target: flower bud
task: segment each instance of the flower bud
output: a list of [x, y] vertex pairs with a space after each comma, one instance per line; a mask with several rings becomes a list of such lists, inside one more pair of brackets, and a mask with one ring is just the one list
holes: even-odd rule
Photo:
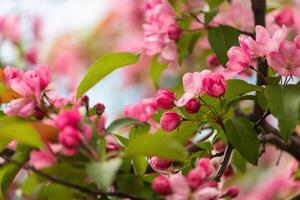
[[55, 124], [57, 127], [58, 128], [62, 130], [67, 126], [77, 127], [80, 122], [81, 122], [82, 118], [82, 117], [78, 109], [76, 108], [71, 109], [73, 110], [62, 110], [59, 114], [55, 120]]
[[218, 73], [212, 73], [210, 74], [204, 78], [202, 83], [203, 83], [204, 90], [209, 96], [216, 97], [223, 96], [225, 92], [226, 88], [226, 84], [225, 79], [223, 75]]
[[230, 187], [227, 191], [227, 192], [220, 197], [224, 198], [222, 197], [228, 197], [233, 198], [237, 197], [240, 191], [239, 188], [235, 187]]
[[177, 128], [180, 124], [181, 120], [181, 116], [175, 112], [164, 112], [160, 120], [160, 124], [162, 128], [166, 131], [168, 131], [170, 132]]
[[185, 106], [185, 109], [188, 113], [193, 114], [198, 112], [200, 108], [200, 103], [199, 101], [195, 99], [190, 99], [192, 100], [189, 100]]
[[193, 190], [196, 190], [197, 188], [205, 183], [206, 176], [205, 171], [198, 169], [200, 168], [196, 168], [191, 170], [190, 171], [187, 176], [187, 180], [190, 186]]
[[219, 61], [216, 55], [214, 54], [210, 55], [207, 57], [207, 64], [212, 67], [218, 67], [216, 66], [220, 65]]
[[223, 152], [224, 151], [226, 146], [222, 140], [218, 139], [213, 145], [213, 149], [217, 152]]
[[300, 35], [297, 35], [294, 40], [295, 46], [296, 44], [297, 49], [300, 49]]
[[60, 132], [59, 137], [59, 142], [64, 146], [69, 149], [74, 149], [78, 147], [80, 145], [81, 141], [81, 133], [73, 127], [71, 126], [67, 126]]
[[231, 165], [229, 165], [224, 172], [224, 176], [227, 177], [232, 177], [234, 175], [234, 171]]
[[162, 195], [167, 195], [171, 193], [171, 189], [169, 181], [167, 177], [163, 176], [159, 176], [155, 178], [154, 179], [152, 183], [152, 189], [156, 192], [161, 194]]
[[96, 110], [96, 114], [98, 115], [102, 115], [105, 110], [105, 108], [104, 104], [100, 103], [97, 103], [95, 106]]
[[79, 105], [84, 106], [87, 108], [89, 107], [89, 97], [86, 95], [85, 95], [81, 98], [80, 103], [81, 104]]
[[207, 186], [210, 187], [218, 188], [218, 182], [214, 181], [211, 181], [207, 183]]
[[179, 39], [182, 33], [181, 27], [180, 29], [177, 25], [173, 24], [174, 25], [169, 26], [167, 33], [169, 37], [171, 40], [175, 40], [175, 41]]
[[279, 26], [283, 26], [284, 25], [288, 27], [292, 26], [294, 23], [294, 17], [293, 12], [290, 8], [286, 8], [282, 10], [275, 16], [275, 21]]
[[157, 171], [161, 171], [165, 170], [169, 168], [172, 162], [169, 160], [162, 159], [158, 157], [154, 156], [152, 158], [151, 156], [150, 163], [151, 167], [155, 170]]
[[37, 54], [37, 50], [36, 48], [32, 48], [28, 50], [25, 55], [26, 61], [27, 61], [32, 64], [37, 64], [37, 56], [38, 58]]
[[206, 177], [210, 177], [213, 173], [215, 169], [212, 164], [209, 158], [201, 158], [198, 162], [197, 164], [197, 168], [204, 170]]
[[161, 88], [155, 96], [155, 100], [156, 104], [159, 108], [166, 109], [170, 109], [174, 107], [176, 105], [174, 104], [175, 98], [175, 94], [172, 92], [168, 90], [162, 89]]

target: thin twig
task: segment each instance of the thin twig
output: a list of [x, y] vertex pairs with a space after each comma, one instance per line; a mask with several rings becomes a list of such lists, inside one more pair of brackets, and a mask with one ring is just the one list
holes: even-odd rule
[[213, 181], [220, 182], [220, 180], [226, 169], [230, 160], [233, 149], [232, 145], [230, 144], [228, 144], [225, 150], [225, 152], [223, 158], [219, 167], [215, 175], [212, 179]]

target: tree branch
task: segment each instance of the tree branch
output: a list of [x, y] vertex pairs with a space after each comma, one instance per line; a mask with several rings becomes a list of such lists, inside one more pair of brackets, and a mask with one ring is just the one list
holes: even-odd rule
[[29, 165], [25, 163], [25, 164], [15, 160], [4, 154], [0, 154], [0, 157], [4, 159], [7, 162], [9, 162], [21, 167], [22, 168], [26, 170], [31, 171], [38, 175], [51, 181], [65, 186], [79, 191], [87, 194], [90, 196], [99, 198], [98, 197], [103, 195], [108, 196], [114, 196], [124, 198], [128, 198], [134, 200], [145, 200], [145, 199], [137, 197], [135, 197], [129, 194], [127, 194], [120, 192], [105, 192], [98, 190], [96, 190], [80, 186], [58, 178], [50, 175], [42, 171], [38, 170], [32, 166]]
[[225, 152], [220, 165], [215, 175], [212, 179], [213, 181], [220, 182], [220, 180], [226, 169], [230, 160], [232, 151], [233, 151], [233, 148], [231, 144], [228, 144], [228, 145], [225, 150]]

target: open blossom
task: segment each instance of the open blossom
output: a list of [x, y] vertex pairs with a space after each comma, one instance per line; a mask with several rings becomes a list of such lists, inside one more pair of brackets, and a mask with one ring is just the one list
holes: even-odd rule
[[275, 22], [280, 26], [284, 25], [288, 27], [292, 26], [294, 23], [294, 17], [292, 9], [288, 8], [284, 8], [286, 9], [282, 9], [275, 17]]
[[148, 0], [145, 7], [145, 22], [143, 26], [144, 30], [144, 40], [142, 46], [147, 55], [152, 56], [156, 54], [160, 54], [160, 61], [166, 63], [171, 63], [176, 61], [178, 56], [177, 54], [177, 50], [175, 42], [180, 36], [181, 32], [180, 28], [176, 25], [175, 14], [170, 4], [165, 0], [159, 0], [155, 1], [151, 0]]
[[289, 41], [285, 41], [280, 45], [279, 52], [274, 52], [269, 54], [267, 58], [268, 63], [270, 67], [283, 76], [288, 76], [293, 75], [297, 77], [300, 77], [300, 50], [298, 49], [297, 48], [295, 43]]
[[24, 73], [9, 66], [4, 69], [3, 73], [3, 77], [5, 84], [6, 84], [19, 94], [22, 96], [17, 99], [11, 101], [8, 106], [4, 111], [7, 115], [17, 115], [22, 117], [26, 117], [32, 115], [35, 111], [36, 107], [40, 104], [40, 96], [42, 91], [45, 90], [51, 80], [50, 73], [47, 67], [43, 65], [39, 65], [35, 70], [29, 70]]
[[269, 53], [276, 52], [278, 51], [281, 44], [286, 38], [287, 36], [287, 30], [285, 26], [283, 26], [280, 30], [276, 31], [271, 37], [267, 29], [259, 25], [255, 27], [256, 36], [256, 40], [250, 37], [247, 38], [248, 42], [249, 48], [254, 57], [264, 57], [268, 55]]
[[185, 92], [183, 96], [177, 101], [176, 105], [178, 106], [182, 106], [186, 105], [186, 103], [198, 95], [204, 94], [203, 85], [202, 80], [203, 82], [204, 77], [211, 73], [211, 71], [209, 70], [204, 70], [200, 73], [198, 72], [190, 73], [186, 73], [183, 77], [183, 82], [184, 92]]
[[145, 99], [141, 101], [131, 105], [126, 105], [124, 111], [125, 116], [133, 118], [138, 120], [142, 122], [145, 122], [151, 119], [152, 116], [157, 110], [156, 102], [152, 99]]
[[225, 79], [223, 75], [218, 73], [212, 73], [208, 75], [203, 79], [203, 88], [206, 93], [210, 96], [215, 97], [223, 96], [225, 92], [226, 88], [226, 83]]
[[30, 154], [30, 159], [29, 161], [30, 165], [31, 165], [37, 169], [41, 169], [44, 168], [49, 167], [56, 163], [56, 159], [52, 151], [48, 149], [43, 149], [45, 150], [32, 150]]

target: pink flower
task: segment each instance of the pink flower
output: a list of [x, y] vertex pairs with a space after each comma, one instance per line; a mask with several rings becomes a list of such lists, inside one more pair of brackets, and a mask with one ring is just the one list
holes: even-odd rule
[[166, 131], [168, 131], [170, 132], [177, 128], [180, 124], [181, 120], [181, 116], [175, 112], [164, 112], [160, 120], [161, 127]]
[[105, 138], [106, 142], [106, 148], [108, 152], [113, 151], [117, 151], [121, 148], [120, 147], [118, 143], [113, 136], [109, 135], [108, 134]]
[[235, 187], [230, 187], [226, 192], [226, 193], [221, 196], [224, 197], [228, 197], [233, 198], [237, 197], [240, 191], [239, 188]]
[[131, 105], [126, 105], [124, 111], [125, 116], [133, 118], [138, 120], [142, 122], [145, 122], [151, 119], [152, 115], [157, 111], [156, 101], [155, 103], [154, 99], [145, 99], [141, 101]]
[[172, 162], [169, 160], [162, 159], [158, 157], [154, 156], [152, 158], [151, 156], [150, 163], [151, 166], [154, 170], [159, 171], [163, 171], [169, 168]]
[[59, 134], [59, 141], [62, 145], [68, 149], [76, 149], [81, 143], [81, 134], [78, 130], [71, 126], [66, 126]]
[[164, 109], [170, 109], [174, 107], [175, 106], [174, 102], [176, 97], [174, 93], [168, 90], [162, 89], [161, 88], [155, 96], [155, 100], [158, 107]]
[[9, 15], [5, 16], [0, 16], [0, 32], [3, 36], [6, 39], [14, 43], [18, 41], [19, 40], [21, 36], [20, 25], [20, 17], [16, 15]]
[[211, 162], [209, 158], [202, 158], [198, 161], [197, 168], [198, 168], [205, 171], [206, 175], [206, 177], [209, 177], [214, 173], [215, 169]]
[[271, 37], [269, 32], [263, 27], [258, 25], [255, 29], [256, 33], [256, 40], [254, 40], [250, 37], [248, 37], [248, 42], [249, 48], [254, 57], [262, 57], [266, 56], [270, 53], [278, 51], [281, 44], [286, 38], [287, 36], [287, 30], [285, 26], [284, 26], [279, 30], [274, 33], [272, 37]]
[[37, 59], [38, 55], [37, 48], [35, 47], [31, 47], [33, 48], [28, 49], [25, 55], [26, 59], [26, 61], [32, 64], [36, 64], [37, 63]]
[[28, 86], [32, 88], [34, 91], [39, 92], [44, 89], [45, 89], [48, 84], [49, 84], [51, 78], [50, 75], [49, 68], [43, 65], [39, 65], [34, 71], [28, 71], [24, 73], [24, 80]]
[[204, 188], [203, 188], [199, 190], [197, 190], [193, 196], [195, 200], [215, 200], [219, 199], [220, 192], [217, 188], [211, 187], [206, 187]]
[[296, 44], [297, 49], [300, 49], [300, 35], [297, 35], [294, 40], [295, 46]]
[[225, 79], [223, 75], [218, 73], [211, 73], [203, 79], [203, 88], [206, 93], [210, 96], [215, 97], [223, 96], [225, 92], [226, 88], [226, 83]]
[[199, 101], [200, 100], [192, 99], [190, 100], [189, 100], [185, 106], [185, 110], [189, 113], [193, 114], [198, 112], [200, 108], [201, 105]]
[[156, 192], [161, 194], [162, 195], [168, 195], [171, 191], [171, 189], [169, 181], [167, 177], [163, 176], [159, 176], [155, 178], [154, 179], [152, 183], [152, 189]]
[[195, 169], [190, 170], [187, 176], [187, 180], [190, 186], [193, 190], [195, 190], [199, 187], [205, 183], [206, 179], [206, 173], [205, 171], [198, 168], [193, 168]]
[[286, 9], [282, 9], [275, 17], [275, 22], [280, 26], [284, 25], [288, 27], [292, 26], [294, 23], [294, 18], [293, 11], [289, 8], [284, 8]]
[[167, 1], [163, 0], [156, 1], [148, 0], [145, 9], [145, 22], [143, 26], [144, 32], [144, 40], [142, 46], [147, 55], [152, 56], [156, 54], [160, 54], [160, 60], [164, 63], [169, 63], [176, 62], [177, 58], [177, 51], [175, 42], [179, 37], [182, 31], [177, 27], [175, 17], [175, 13], [170, 5]]
[[67, 126], [77, 127], [81, 121], [82, 119], [82, 117], [80, 113], [77, 108], [73, 108], [72, 110], [62, 110], [59, 114], [55, 120], [55, 126], [61, 130], [65, 128]]
[[44, 150], [32, 150], [30, 154], [30, 159], [29, 161], [30, 165], [31, 165], [37, 169], [41, 169], [52, 166], [52, 165], [56, 163], [56, 159], [52, 152], [50, 150], [46, 149]]
[[173, 194], [168, 195], [166, 199], [169, 200], [185, 200], [189, 199], [189, 195], [191, 191], [189, 185], [188, 181], [187, 180], [184, 176], [178, 174], [174, 174], [169, 177], [169, 182], [171, 186], [171, 191], [172, 189]]
[[27, 117], [33, 114], [35, 110], [36, 106], [36, 104], [34, 101], [34, 100], [27, 98], [21, 98], [13, 100], [8, 104], [8, 107], [4, 109], [4, 112], [9, 116], [14, 116]]
[[179, 106], [184, 106], [188, 101], [192, 99], [198, 95], [200, 95], [204, 94], [203, 85], [202, 80], [203, 82], [204, 77], [211, 73], [211, 71], [209, 70], [204, 70], [200, 73], [198, 72], [190, 73], [186, 73], [183, 77], [183, 85], [185, 93], [184, 94], [177, 102], [176, 105]]
[[22, 73], [20, 71], [13, 67], [9, 66], [8, 66], [4, 68], [3, 73], [3, 78], [5, 83], [9, 85], [12, 81], [16, 81], [16, 82], [20, 80], [22, 76]]
[[281, 44], [279, 51], [280, 52], [274, 52], [269, 54], [267, 58], [268, 63], [272, 69], [273, 69], [281, 75], [284, 76], [288, 76], [293, 75], [297, 77], [300, 77], [300, 50], [296, 47], [295, 43], [289, 41], [285, 41], [285, 42]]

